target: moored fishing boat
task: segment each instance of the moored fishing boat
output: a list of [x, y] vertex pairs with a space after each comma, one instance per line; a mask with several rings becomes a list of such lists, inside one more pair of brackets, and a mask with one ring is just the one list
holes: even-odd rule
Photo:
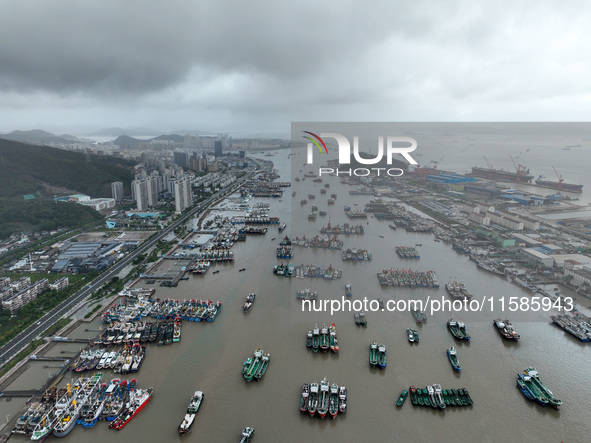
[[335, 353], [336, 353], [340, 350], [340, 346], [338, 344], [336, 332], [336, 327], [334, 323], [330, 326], [329, 330], [329, 334], [330, 334], [329, 338], [329, 342], [330, 350]]
[[396, 403], [397, 406], [402, 406], [408, 395], [408, 391], [407, 390], [403, 390], [400, 395]]
[[457, 352], [454, 346], [452, 346], [447, 350], [447, 354], [450, 362], [453, 369], [459, 372], [462, 368], [460, 364], [457, 356]]
[[377, 341], [376, 343], [375, 341], [370, 344], [369, 353], [369, 363], [372, 367], [376, 367], [378, 363], [377, 353], [378, 349]]
[[324, 418], [328, 412], [330, 399], [329, 382], [324, 378], [320, 384], [320, 389], [318, 407], [318, 413], [321, 418]]
[[383, 343], [378, 346], [377, 357], [378, 361], [378, 365], [380, 369], [384, 369], [385, 368], [387, 363], [386, 356], [386, 347]]
[[339, 388], [339, 412], [344, 413], [346, 412], [347, 406], [347, 389], [344, 385]]
[[336, 418], [339, 411], [339, 388], [337, 384], [333, 383], [330, 387], [329, 410], [329, 412], [333, 419]]
[[143, 389], [134, 389], [130, 390], [129, 400], [125, 408], [116, 420], [113, 421], [109, 426], [110, 428], [118, 430], [122, 429], [132, 418], [144, 408], [151, 397], [153, 393], [153, 388]]
[[414, 342], [414, 334], [412, 329], [411, 328], [407, 328], [407, 337], [409, 342], [412, 343]]
[[257, 371], [255, 372], [254, 377], [257, 381], [261, 379], [265, 374], [267, 369], [270, 362], [270, 354], [268, 353], [263, 353], [262, 357], [261, 358], [261, 363]]
[[345, 286], [345, 295], [348, 296], [352, 296], [352, 287], [349, 281], [348, 280]]
[[318, 352], [318, 351], [320, 347], [320, 331], [317, 325], [316, 324], [313, 330], [312, 344], [312, 348], [314, 352]]
[[417, 330], [414, 329], [412, 330], [413, 334], [414, 342], [418, 344], [419, 342], [419, 334]]
[[311, 417], [313, 417], [317, 411], [319, 399], [319, 384], [314, 382], [310, 384], [310, 392], [308, 406], [308, 412]]
[[330, 340], [328, 327], [324, 324], [320, 331], [320, 348], [323, 352], [327, 352], [329, 350], [330, 346]]
[[190, 401], [187, 408], [186, 413], [181, 423], [178, 427], [178, 431], [180, 434], [184, 434], [190, 431], [195, 420], [195, 417], [202, 402], [204, 395], [202, 391], [195, 391], [195, 392]]
[[308, 410], [309, 400], [310, 390], [310, 386], [307, 382], [302, 386], [302, 390], [300, 402], [300, 411], [303, 412], [307, 412]]

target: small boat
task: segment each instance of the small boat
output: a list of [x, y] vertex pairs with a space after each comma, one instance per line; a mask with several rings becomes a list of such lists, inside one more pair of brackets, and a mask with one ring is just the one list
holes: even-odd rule
[[184, 418], [182, 422], [178, 427], [178, 431], [180, 434], [184, 434], [190, 431], [195, 419], [195, 417], [202, 402], [204, 396], [202, 391], [195, 391], [195, 392], [188, 405], [186, 413]]
[[352, 296], [352, 287], [349, 281], [348, 280], [345, 286], [345, 292], [346, 296]]
[[308, 410], [309, 401], [310, 389], [310, 385], [307, 383], [303, 385], [302, 390], [300, 404], [300, 411], [303, 412], [307, 412]]
[[245, 302], [243, 306], [243, 311], [246, 312], [250, 310], [255, 300], [256, 296], [256, 294], [254, 293], [250, 293], [246, 298]]
[[412, 329], [408, 327], [407, 332], [408, 341], [412, 343], [414, 342], [414, 334]]
[[419, 342], [419, 335], [417, 330], [414, 329], [412, 330], [413, 334], [414, 342], [418, 344]]
[[247, 427], [242, 430], [241, 438], [240, 443], [249, 443], [251, 440], [251, 438], [254, 433], [254, 429], [251, 427]]
[[242, 272], [246, 270], [246, 268], [243, 268], [239, 269], [239, 272]]
[[384, 239], [384, 236], [380, 235], [378, 236], [383, 239]]
[[220, 272], [219, 270], [215, 270], [217, 271], [213, 271], [213, 274], [216, 274]]
[[347, 390], [345, 386], [341, 386], [339, 389], [339, 412], [343, 413], [346, 412], [347, 406]]
[[386, 358], [386, 347], [383, 343], [378, 346], [377, 359], [378, 357], [378, 365], [380, 369], [384, 369], [385, 368], [387, 363]]
[[460, 364], [458, 359], [456, 350], [454, 346], [452, 346], [447, 350], [447, 354], [453, 369], [459, 372], [462, 368]]
[[408, 391], [407, 390], [403, 390], [400, 395], [396, 403], [397, 406], [402, 406], [406, 399], [408, 395]]
[[335, 419], [339, 411], [339, 388], [337, 384], [333, 383], [330, 388], [329, 407], [329, 412], [332, 418]]
[[369, 356], [369, 364], [373, 367], [377, 366], [378, 362], [377, 353], [378, 347], [377, 342], [373, 341], [370, 345]]

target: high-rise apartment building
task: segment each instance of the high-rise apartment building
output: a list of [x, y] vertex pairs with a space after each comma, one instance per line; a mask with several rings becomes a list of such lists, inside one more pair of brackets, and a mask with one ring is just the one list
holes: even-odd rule
[[111, 184], [112, 198], [117, 202], [119, 202], [123, 200], [124, 194], [124, 190], [123, 183], [118, 181], [119, 182], [112, 182]]
[[188, 207], [192, 205], [192, 196], [191, 181], [189, 177], [181, 177], [175, 181], [174, 186], [175, 208], [175, 212], [180, 213]]

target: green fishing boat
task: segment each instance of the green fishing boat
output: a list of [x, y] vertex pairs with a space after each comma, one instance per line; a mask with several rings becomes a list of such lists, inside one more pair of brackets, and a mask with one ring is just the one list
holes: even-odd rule
[[462, 368], [460, 364], [458, 359], [456, 350], [454, 346], [452, 346], [447, 350], [447, 354], [450, 362], [453, 369], [459, 372]]
[[413, 386], [410, 386], [409, 391], [410, 389], [410, 393], [411, 401], [413, 405], [417, 405], [418, 403], [418, 397], [417, 388]]
[[414, 342], [417, 343], [419, 342], [419, 335], [418, 331], [413, 329], [412, 331], [413, 333]]
[[378, 362], [377, 351], [378, 353], [378, 347], [377, 342], [373, 342], [370, 344], [369, 355], [369, 364], [374, 367], [377, 366]]
[[259, 367], [254, 375], [255, 380], [260, 380], [265, 374], [269, 364], [270, 360], [270, 354], [264, 352], [261, 358], [261, 363]]
[[378, 361], [378, 365], [380, 369], [384, 369], [385, 368], [387, 363], [386, 358], [386, 347], [384, 344], [380, 344], [378, 347], [377, 357]]
[[402, 406], [406, 399], [408, 395], [408, 391], [407, 390], [403, 390], [400, 395], [396, 403], [397, 406]]
[[243, 372], [242, 372], [244, 377], [248, 382], [252, 381], [252, 380], [259, 371], [262, 364], [263, 351], [258, 347], [254, 354], [254, 358], [247, 359], [244, 363]]
[[312, 347], [313, 351], [317, 353], [320, 348], [320, 331], [317, 325], [316, 324], [313, 330], [312, 345]]

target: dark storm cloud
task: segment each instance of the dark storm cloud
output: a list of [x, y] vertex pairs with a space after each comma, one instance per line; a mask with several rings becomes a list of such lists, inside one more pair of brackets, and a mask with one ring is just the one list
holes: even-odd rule
[[367, 3], [343, 0], [338, 2], [207, 1], [52, 1], [30, 2], [6, 0], [0, 3], [0, 121], [6, 126], [25, 126], [47, 121], [96, 122], [110, 126], [147, 124], [172, 128], [203, 123], [266, 127], [284, 125], [293, 120], [483, 120], [589, 119], [590, 63], [587, 5], [564, 2], [378, 1]]

